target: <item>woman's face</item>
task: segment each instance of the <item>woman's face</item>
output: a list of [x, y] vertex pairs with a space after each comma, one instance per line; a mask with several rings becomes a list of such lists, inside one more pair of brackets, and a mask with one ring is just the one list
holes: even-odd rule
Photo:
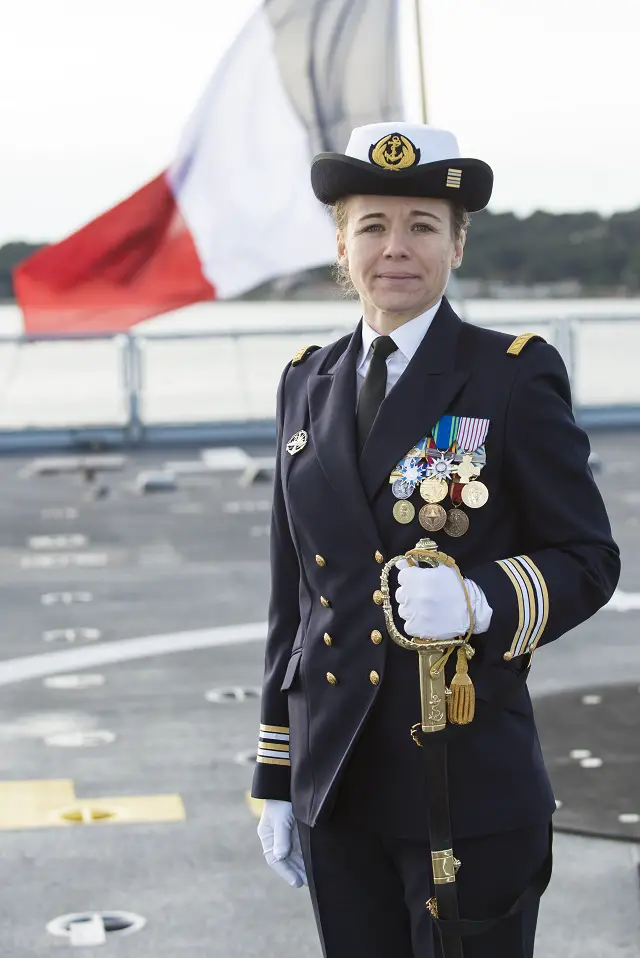
[[456, 241], [453, 235], [451, 206], [445, 199], [355, 195], [344, 200], [348, 218], [346, 230], [337, 234], [339, 263], [348, 268], [353, 283], [363, 301], [384, 312], [418, 315], [437, 302], [445, 290], [451, 270], [459, 265], [463, 256], [464, 236]]

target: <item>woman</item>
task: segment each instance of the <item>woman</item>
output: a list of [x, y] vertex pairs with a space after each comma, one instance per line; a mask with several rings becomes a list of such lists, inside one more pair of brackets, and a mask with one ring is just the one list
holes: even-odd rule
[[588, 467], [589, 442], [572, 418], [568, 377], [557, 351], [536, 336], [513, 337], [462, 323], [443, 296], [451, 271], [462, 262], [469, 213], [483, 208], [491, 198], [492, 172], [483, 161], [461, 158], [453, 134], [426, 126], [390, 122], [354, 129], [345, 154], [320, 154], [312, 164], [315, 195], [335, 211], [339, 269], [359, 293], [363, 316], [355, 332], [324, 348], [303, 349], [283, 372], [278, 393], [278, 465], [275, 480], [271, 548], [272, 581], [259, 748], [252, 795], [266, 800], [259, 831], [267, 861], [294, 886], [308, 881], [326, 958], [424, 958], [441, 954], [436, 924], [425, 904], [434, 895], [427, 815], [443, 789], [408, 733], [420, 717], [417, 658], [388, 640], [379, 591], [381, 565], [428, 535], [461, 569], [470, 601], [452, 568], [402, 567], [395, 596], [401, 625], [408, 635], [446, 639], [473, 631], [474, 657], [468, 665], [477, 700], [475, 719], [443, 730], [448, 749], [448, 800], [454, 855], [463, 862], [456, 881], [461, 918], [485, 923], [464, 939], [464, 958], [531, 958], [539, 897], [548, 879], [551, 817], [555, 804], [541, 754], [525, 678], [533, 651], [581, 623], [609, 600], [617, 582], [620, 561], [603, 504]]

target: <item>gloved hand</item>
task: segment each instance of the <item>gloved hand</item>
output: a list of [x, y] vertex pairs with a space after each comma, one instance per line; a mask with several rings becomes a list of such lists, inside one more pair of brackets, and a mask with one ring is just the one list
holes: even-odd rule
[[306, 873], [302, 855], [297, 827], [290, 802], [266, 799], [262, 814], [257, 830], [267, 864], [293, 887], [298, 888], [307, 884]]
[[[399, 615], [405, 620], [406, 632], [412, 636], [426, 636], [439, 639], [450, 639], [465, 634], [469, 628], [469, 615], [463, 589], [457, 575], [452, 568], [442, 565], [432, 568], [410, 566], [404, 559], [397, 563], [399, 588], [395, 592]], [[482, 590], [472, 580], [464, 578], [469, 593], [475, 620], [474, 634], [478, 634], [487, 631], [491, 622], [492, 611]]]

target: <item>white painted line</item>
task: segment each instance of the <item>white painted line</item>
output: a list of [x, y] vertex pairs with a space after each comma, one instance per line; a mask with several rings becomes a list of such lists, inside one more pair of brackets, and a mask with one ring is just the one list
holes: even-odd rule
[[591, 758], [592, 754], [590, 750], [584, 749], [575, 749], [570, 752], [570, 758], [572, 759], [581, 761], [582, 760]]
[[116, 735], [110, 731], [97, 729], [92, 731], [84, 732], [78, 732], [58, 733], [44, 737], [45, 744], [56, 747], [75, 748], [91, 748], [106, 744], [112, 744], [116, 739]]
[[50, 605], [60, 603], [64, 604], [87, 603], [92, 601], [93, 595], [89, 592], [55, 592], [43, 594], [41, 598], [42, 605]]
[[76, 549], [84, 547], [87, 543], [89, 539], [84, 535], [76, 534], [70, 535], [42, 535], [30, 537], [27, 541], [28, 547], [35, 550], [74, 548]]
[[20, 563], [21, 568], [27, 569], [50, 568], [86, 567], [96, 568], [108, 565], [109, 559], [106, 553], [58, 553], [54, 554], [42, 554], [22, 557]]
[[240, 501], [230, 501], [223, 503], [223, 512], [227, 514], [250, 514], [258, 512], [269, 512], [273, 504], [268, 500], [250, 500], [244, 501]]
[[82, 639], [86, 641], [94, 641], [100, 639], [102, 634], [100, 630], [95, 628], [68, 628], [64, 629], [45, 630], [42, 635], [43, 640], [48, 642], [61, 641], [73, 642], [78, 639]]
[[41, 510], [41, 518], [46, 520], [51, 519], [65, 519], [72, 520], [77, 519], [79, 514], [77, 509], [70, 507], [55, 507], [51, 508], [45, 508]]
[[70, 649], [11, 659], [0, 662], [0, 687], [36, 678], [121, 662], [179, 652], [194, 651], [200, 649], [238, 645], [265, 641], [267, 629], [266, 621], [232, 626], [228, 626], [128, 639], [99, 645]]
[[80, 689], [103, 686], [105, 683], [105, 678], [102, 674], [88, 673], [81, 673], [79, 674], [63, 674], [45, 677], [43, 681], [44, 686], [48, 688], [65, 690]]
[[619, 823], [628, 824], [635, 824], [640, 823], [640, 815], [635, 813], [624, 813], [618, 816]]
[[626, 592], [616, 589], [610, 601], [603, 608], [604, 611], [626, 612], [631, 611], [640, 611], [640, 592]]

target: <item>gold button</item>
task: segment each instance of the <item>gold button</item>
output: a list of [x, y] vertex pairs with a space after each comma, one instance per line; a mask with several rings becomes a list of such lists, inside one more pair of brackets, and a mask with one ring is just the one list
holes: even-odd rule
[[509, 652], [508, 652], [503, 655], [503, 659], [506, 661], [510, 661], [514, 658], [513, 653]]
[[334, 686], [336, 685], [338, 680], [334, 674], [330, 672], [326, 672], [326, 678], [329, 684]]
[[380, 645], [383, 641], [383, 637], [382, 633], [378, 630], [373, 630], [370, 637], [372, 642], [376, 645]]
[[316, 555], [315, 558], [316, 563], [321, 567], [325, 567], [326, 565], [326, 560], [320, 555]]
[[328, 647], [332, 646], [333, 642], [332, 638], [329, 634], [325, 632], [323, 637], [325, 645]]
[[380, 678], [379, 674], [375, 671], [371, 671], [370, 674], [369, 678], [371, 683], [375, 686], [379, 685], [380, 679]]
[[384, 563], [384, 557], [382, 553], [378, 551], [376, 551], [374, 555], [374, 557], [377, 563], [382, 564]]
[[331, 605], [330, 601], [323, 596], [320, 596], [320, 600], [323, 607], [327, 608], [331, 607]]
[[383, 604], [384, 600], [382, 592], [380, 590], [376, 590], [373, 594], [373, 602], [379, 606]]

